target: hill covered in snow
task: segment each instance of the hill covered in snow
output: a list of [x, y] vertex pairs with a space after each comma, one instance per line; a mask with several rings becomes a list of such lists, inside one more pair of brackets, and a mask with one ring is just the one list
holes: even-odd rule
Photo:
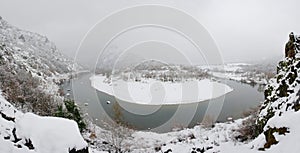
[[[48, 117], [54, 114], [58, 106], [63, 104], [63, 98], [59, 91], [59, 86], [63, 80], [68, 79], [70, 73], [80, 67], [75, 64], [60, 53], [55, 46], [47, 37], [34, 33], [22, 30], [10, 25], [0, 17], [0, 153], [7, 153], [69, 153], [84, 153], [88, 152], [88, 145], [82, 137], [76, 122], [68, 119], [53, 117]], [[45, 116], [44, 117], [36, 115], [30, 112]]]
[[73, 70], [77, 70], [79, 66], [61, 54], [54, 44], [47, 37], [31, 32], [20, 29], [9, 24], [8, 22], [1, 18], [0, 21], [0, 65], [6, 66], [0, 71], [10, 71], [14, 75], [22, 75], [22, 73], [28, 73], [29, 75], [38, 79], [45, 90], [50, 93], [55, 93], [57, 89], [53, 86], [48, 84], [59, 83], [60, 77], [64, 78], [63, 74], [69, 73]]
[[23, 30], [18, 28], [11, 25], [3, 19], [0, 19], [0, 39], [1, 59], [5, 61], [13, 61], [17, 66], [22, 67], [34, 75], [37, 75], [43, 77], [47, 76], [50, 77], [54, 75], [59, 74], [67, 73], [74, 69], [78, 68], [73, 62], [65, 57], [60, 53], [56, 47], [53, 42], [52, 42], [46, 37], [39, 34]]
[[59, 86], [63, 80], [68, 79], [69, 74], [74, 70], [79, 69], [79, 66], [68, 59], [61, 54], [53, 43], [47, 37], [31, 32], [20, 29], [11, 25], [2, 18], [0, 20], [0, 88], [7, 100], [14, 103], [14, 105], [23, 110], [28, 111], [32, 111], [44, 115], [48, 115], [52, 113], [53, 107], [52, 105], [62, 102], [62, 98], [59, 92], [60, 87]]

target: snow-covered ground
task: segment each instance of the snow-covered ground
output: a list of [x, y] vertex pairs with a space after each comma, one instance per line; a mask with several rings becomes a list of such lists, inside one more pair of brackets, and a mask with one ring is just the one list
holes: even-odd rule
[[[159, 81], [152, 79], [146, 79], [138, 82], [134, 81], [125, 81], [120, 79], [113, 81], [107, 80], [106, 76], [97, 75], [90, 78], [92, 86], [93, 87], [98, 90], [114, 96], [120, 99], [128, 102], [132, 102], [142, 104], [177, 104], [184, 103], [199, 102], [219, 97], [232, 91], [233, 89], [228, 86], [224, 84], [212, 81], [208, 79], [188, 81], [182, 82], [165, 82]], [[183, 96], [183, 90], [197, 91], [196, 95], [191, 94], [191, 96]], [[159, 100], [152, 97], [158, 97], [161, 93], [165, 93], [161, 99], [160, 103], [151, 103], [155, 100]]]
[[66, 153], [73, 149], [80, 150], [86, 148], [87, 144], [84, 140], [79, 130], [76, 122], [71, 120], [61, 118], [51, 117], [43, 117], [30, 113], [23, 113], [17, 110], [8, 102], [5, 99], [0, 93], [0, 153]]
[[[193, 151], [200, 152], [202, 151], [206, 153], [217, 153], [215, 152], [224, 153], [257, 153], [259, 148], [263, 147], [266, 142], [264, 134], [260, 134], [256, 139], [246, 142], [239, 142], [234, 138], [240, 134], [236, 132], [247, 118], [225, 123], [217, 123], [213, 128], [209, 128], [201, 126], [196, 126], [191, 129], [184, 129], [179, 131], [164, 133], [160, 133], [137, 131], [133, 133], [131, 138], [123, 142], [123, 147], [128, 149], [133, 153], [140, 153], [145, 152], [150, 153], [172, 151], [172, 153], [189, 153]], [[293, 153], [299, 153], [300, 147], [294, 143], [300, 141], [299, 134], [300, 125], [298, 121], [300, 114], [299, 112], [295, 113], [292, 112], [281, 118], [275, 118], [269, 121], [269, 125], [275, 124], [289, 127], [290, 132], [285, 135], [274, 134], [279, 143], [266, 150], [260, 152], [269, 153], [280, 153], [284, 152]], [[95, 143], [97, 142], [101, 144], [108, 141], [106, 140], [107, 134], [102, 134], [104, 133], [102, 129], [97, 129], [96, 134], [97, 138], [91, 141]]]
[[65, 152], [74, 148], [78, 150], [82, 149], [87, 147], [87, 143], [83, 140], [76, 122], [75, 121], [62, 118], [50, 117], [43, 117], [30, 113], [26, 113], [22, 116], [16, 120], [16, 127], [17, 131], [16, 133], [19, 138], [25, 139], [29, 139], [31, 140], [36, 152], [46, 153], [61, 152]]

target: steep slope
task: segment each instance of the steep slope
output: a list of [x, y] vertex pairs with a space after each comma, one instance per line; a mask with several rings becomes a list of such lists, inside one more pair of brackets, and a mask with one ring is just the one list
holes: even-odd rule
[[55, 45], [44, 36], [34, 33], [22, 30], [10, 25], [4, 20], [0, 18], [0, 89], [2, 89], [3, 94], [7, 100], [15, 105], [18, 109], [22, 109], [24, 111], [31, 111], [43, 115], [52, 115], [56, 104], [62, 103], [63, 100], [59, 91], [59, 86], [63, 80], [68, 79], [71, 72], [79, 69], [79, 66], [62, 55], [57, 49]]
[[256, 145], [259, 150], [268, 150], [270, 147], [270, 150], [282, 150], [287, 149], [286, 151], [292, 152], [296, 152], [300, 150], [300, 146], [291, 143], [300, 141], [299, 133], [300, 125], [299, 121], [300, 115], [300, 75], [300, 58], [299, 48], [300, 44], [299, 37], [296, 37], [294, 52], [297, 53], [295, 58], [285, 58], [284, 60], [280, 61], [277, 67], [277, 72], [276, 79], [274, 79], [272, 83], [268, 85], [265, 91], [265, 101], [262, 106], [257, 120], [258, 132], [262, 133], [257, 140], [260, 143]]
[[61, 81], [68, 78], [68, 74], [79, 67], [63, 56], [56, 48], [54, 44], [45, 37], [34, 33], [22, 30], [10, 25], [0, 17], [0, 153], [67, 153], [88, 153], [87, 144], [82, 137], [76, 122], [71, 120], [53, 117], [43, 117], [30, 113], [23, 113], [17, 109], [25, 111], [34, 112], [44, 116], [53, 115], [58, 104], [62, 102], [63, 98], [59, 93], [59, 85]]
[[70, 60], [64, 57], [57, 49], [53, 42], [49, 41], [47, 37], [34, 33], [27, 31], [25, 31], [10, 25], [4, 20], [0, 18], [0, 63], [3, 64], [8, 63], [11, 67], [13, 71], [17, 71], [19, 69], [29, 73], [33, 76], [39, 78], [40, 81], [42, 81], [41, 84], [44, 84], [48, 92], [54, 92], [58, 89], [51, 89], [54, 87], [48, 84], [53, 82], [53, 78], [56, 82], [60, 80], [57, 77], [70, 72], [77, 69], [78, 65], [75, 64]]

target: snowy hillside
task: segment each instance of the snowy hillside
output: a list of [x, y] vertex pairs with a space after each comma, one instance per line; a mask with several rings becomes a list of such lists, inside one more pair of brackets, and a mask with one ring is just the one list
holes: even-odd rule
[[62, 92], [60, 92], [60, 85], [64, 80], [68, 79], [71, 72], [79, 69], [79, 66], [62, 55], [57, 49], [55, 45], [44, 36], [31, 32], [22, 30], [16, 27], [12, 26], [3, 19], [0, 19], [0, 89], [2, 89], [3, 95], [9, 102], [13, 103], [15, 107], [24, 111], [30, 111], [42, 115], [52, 115], [54, 112], [54, 108], [63, 101]]
[[70, 60], [64, 57], [57, 49], [55, 45], [44, 36], [31, 32], [22, 30], [9, 24], [4, 20], [0, 18], [0, 64], [8, 64], [14, 71], [21, 69], [29, 73], [33, 76], [38, 78], [44, 83], [44, 87], [48, 92], [53, 93], [57, 91], [53, 85], [49, 86], [54, 80], [57, 82], [59, 81], [58, 75], [62, 77], [62, 74], [68, 73], [79, 68], [79, 66], [75, 64]]
[[[77, 65], [73, 66], [72, 62], [59, 53], [54, 44], [45, 37], [38, 34], [22, 30], [10, 25], [0, 17], [0, 153], [69, 153], [67, 152], [76, 153], [80, 152], [83, 153], [88, 153], [88, 146], [82, 137], [76, 122], [68, 119], [49, 117], [49, 115], [54, 115], [57, 106], [62, 104], [63, 98], [59, 92], [59, 86], [62, 82], [62, 80], [67, 79], [71, 71], [78, 69]], [[24, 113], [16, 109], [16, 107], [21, 110], [30, 113]], [[36, 115], [31, 112], [46, 116], [44, 117]]]

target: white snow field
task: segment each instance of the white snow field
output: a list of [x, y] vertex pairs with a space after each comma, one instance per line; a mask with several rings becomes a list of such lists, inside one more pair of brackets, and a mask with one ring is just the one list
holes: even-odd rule
[[[107, 94], [112, 95], [119, 99], [127, 102], [131, 102], [145, 105], [150, 104], [161, 105], [189, 103], [195, 102], [199, 102], [219, 97], [233, 91], [233, 89], [227, 85], [209, 80], [210, 79], [186, 81], [181, 83], [175, 82], [165, 82], [159, 81], [152, 79], [143, 80], [139, 82], [131, 81], [126, 81], [119, 79], [113, 82], [109, 80], [104, 76], [100, 75], [95, 75], [90, 78], [92, 87], [99, 91], [103, 92]], [[188, 90], [190, 92], [185, 92], [184, 90]], [[161, 100], [158, 102], [154, 100]]]

